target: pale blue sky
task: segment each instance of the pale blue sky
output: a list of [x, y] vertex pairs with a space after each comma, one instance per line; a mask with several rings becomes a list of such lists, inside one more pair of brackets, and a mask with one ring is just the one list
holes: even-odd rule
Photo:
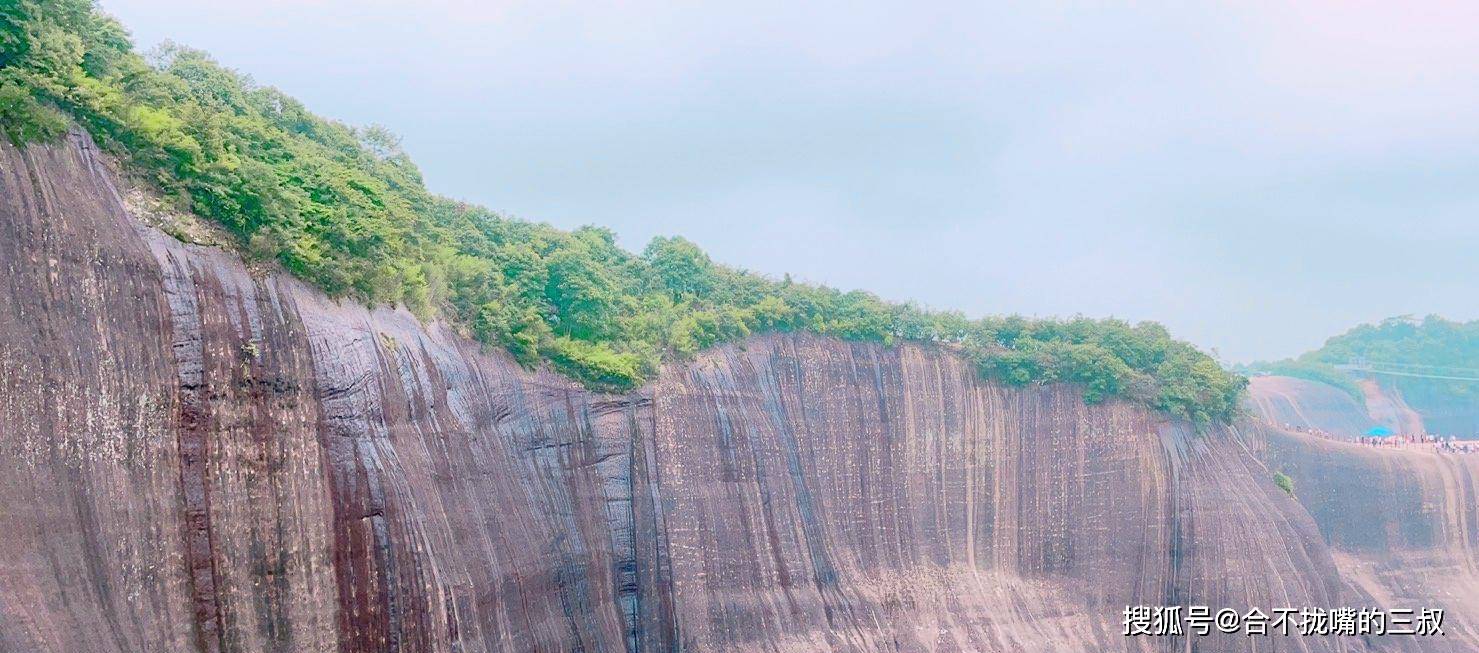
[[1456, 3], [1300, 2], [1299, 7], [1177, 3], [1018, 5], [971, 3], [622, 2], [606, 3], [347, 0], [102, 0], [146, 48], [166, 38], [212, 52], [220, 61], [299, 98], [318, 113], [355, 124], [380, 123], [399, 133], [434, 191], [561, 227], [611, 226], [634, 251], [655, 235], [682, 234], [730, 265], [979, 314], [1084, 315], [1159, 320], [1175, 333], [1236, 361], [1293, 355], [1358, 322], [1407, 313], [1479, 318], [1479, 6]]

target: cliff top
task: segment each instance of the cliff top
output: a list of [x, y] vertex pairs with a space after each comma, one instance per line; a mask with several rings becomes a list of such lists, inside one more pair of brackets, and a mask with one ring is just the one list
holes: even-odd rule
[[684, 238], [655, 238], [640, 255], [621, 249], [610, 230], [590, 226], [568, 232], [432, 195], [393, 134], [381, 127], [356, 128], [316, 116], [294, 99], [219, 65], [203, 52], [168, 44], [145, 58], [135, 51], [126, 30], [88, 0], [22, 0], [0, 9], [0, 114], [7, 137], [16, 144], [57, 138], [75, 121], [123, 163], [124, 170], [177, 206], [224, 227], [248, 258], [273, 262], [337, 297], [404, 305], [423, 318], [442, 317], [484, 343], [505, 347], [527, 366], [543, 361], [591, 386], [619, 389], [631, 387], [654, 374], [664, 359], [683, 359], [704, 348], [757, 332], [803, 330], [849, 339], [889, 343], [898, 339], [951, 343], [973, 358], [983, 375], [1010, 383], [1067, 382], [1081, 384], [1089, 401], [1125, 396], [1200, 424], [1231, 418], [1246, 382], [1189, 344], [1173, 339], [1159, 324], [1085, 319], [1049, 320], [1003, 317], [977, 319], [884, 301], [871, 294], [779, 280], [717, 264]]

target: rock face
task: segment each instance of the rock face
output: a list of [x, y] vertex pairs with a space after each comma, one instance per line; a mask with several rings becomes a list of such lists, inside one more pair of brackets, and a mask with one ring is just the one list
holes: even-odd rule
[[1250, 404], [1260, 417], [1271, 425], [1290, 430], [1318, 430], [1337, 437], [1357, 438], [1376, 426], [1384, 426], [1397, 432], [1400, 426], [1395, 420], [1379, 423], [1371, 417], [1355, 397], [1334, 386], [1294, 377], [1268, 375], [1250, 377], [1248, 391]]
[[1389, 380], [1362, 379], [1356, 382], [1360, 400], [1340, 389], [1326, 384], [1292, 377], [1271, 375], [1251, 377], [1249, 388], [1250, 399], [1257, 414], [1272, 424], [1297, 430], [1313, 429], [1348, 438], [1360, 436], [1373, 427], [1381, 426], [1402, 434], [1425, 433], [1469, 439], [1479, 437], [1479, 407], [1469, 400], [1433, 389], [1436, 381], [1406, 378], [1400, 387]]
[[[1399, 415], [1407, 417], [1410, 423], [1415, 415], [1418, 424], [1428, 432], [1467, 439], [1479, 439], [1479, 393], [1471, 393], [1467, 396], [1456, 395], [1453, 391], [1454, 382], [1419, 378], [1401, 378], [1399, 382], [1393, 379], [1368, 380], [1362, 390], [1388, 399], [1393, 410]], [[1472, 388], [1472, 382], [1458, 382], [1458, 385], [1467, 385]]]
[[1343, 595], [1365, 597], [1359, 603], [1414, 608], [1444, 608], [1449, 651], [1479, 651], [1479, 562], [1479, 455], [1447, 455], [1419, 449], [1386, 450], [1274, 431], [1267, 439], [1269, 461], [1292, 477], [1300, 503], [1309, 510], [1329, 547], [1346, 589]]
[[1397, 433], [1406, 434], [1426, 433], [1427, 429], [1423, 415], [1408, 405], [1400, 391], [1390, 387], [1385, 387], [1372, 379], [1366, 379], [1358, 382], [1367, 414], [1373, 419]]
[[[1479, 650], [1479, 558], [1479, 456], [1443, 454], [1424, 447], [1373, 448], [1270, 428], [1262, 439], [1268, 464], [1292, 477], [1299, 502], [1310, 512], [1338, 567], [1346, 596], [1360, 596], [1363, 604], [1443, 608], [1454, 650]], [[1333, 386], [1283, 377], [1253, 378], [1250, 393], [1256, 410], [1268, 423], [1320, 428], [1337, 435], [1347, 435], [1341, 426], [1379, 423], [1404, 433], [1420, 432], [1428, 415], [1414, 412], [1394, 389], [1365, 380], [1361, 385], [1367, 405], [1363, 408]]]
[[[913, 347], [893, 350], [804, 338], [785, 338], [713, 353], [689, 369], [670, 373], [652, 388], [662, 488], [674, 498], [664, 517], [675, 605], [679, 606], [682, 643], [700, 650], [1100, 651], [1128, 648], [1119, 619], [1125, 604], [1171, 604], [1183, 599], [1218, 605], [1286, 590], [1312, 605], [1334, 600], [1329, 557], [1286, 545], [1316, 538], [1312, 524], [1272, 485], [1230, 431], [1199, 439], [1126, 405], [1087, 407], [1069, 387], [1013, 391], [978, 383], [967, 365], [947, 355]], [[1238, 650], [1237, 640], [1203, 650]]]
[[[0, 152], [0, 330], [0, 652], [921, 651], [1258, 651], [1475, 650], [1474, 622], [1447, 639], [1384, 643], [1332, 638], [1128, 638], [1120, 635], [1125, 605], [1197, 604], [1246, 610], [1426, 598], [1387, 568], [1368, 572], [1346, 553], [1420, 557], [1442, 548], [1442, 573], [1467, 564], [1443, 589], [1473, 595], [1473, 473], [1441, 465], [1384, 468], [1386, 483], [1420, 485], [1425, 528], [1394, 507], [1380, 514], [1389, 537], [1346, 546], [1341, 504], [1305, 498], [1328, 472], [1307, 444], [1245, 426], [1197, 434], [1127, 403], [1088, 406], [1069, 387], [1004, 388], [981, 382], [966, 363], [939, 348], [848, 343], [801, 335], [763, 337], [706, 353], [629, 396], [594, 395], [549, 372], [529, 372], [437, 325], [423, 326], [406, 313], [333, 302], [292, 279], [250, 271], [223, 251], [181, 244], [127, 215], [107, 166], [84, 136], [56, 145]], [[1303, 506], [1271, 483], [1272, 458], [1292, 460]]]

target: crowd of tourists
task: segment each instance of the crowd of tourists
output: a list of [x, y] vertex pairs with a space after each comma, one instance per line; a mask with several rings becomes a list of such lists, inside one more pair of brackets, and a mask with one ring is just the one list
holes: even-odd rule
[[1479, 453], [1479, 440], [1462, 440], [1454, 437], [1422, 433], [1416, 434], [1408, 434], [1394, 433], [1386, 435], [1364, 435], [1353, 438], [1337, 435], [1316, 427], [1304, 427], [1286, 424], [1285, 429], [1326, 439], [1352, 443], [1364, 446], [1383, 448], [1425, 448], [1446, 453]]
[[1378, 447], [1406, 447], [1412, 445], [1425, 445], [1430, 446], [1437, 445], [1443, 438], [1426, 434], [1393, 434], [1389, 435], [1375, 436], [1361, 436], [1356, 439], [1357, 444]]
[[1438, 450], [1443, 452], [1452, 453], [1479, 453], [1479, 441], [1471, 440], [1458, 440], [1451, 438], [1441, 440], [1438, 446]]

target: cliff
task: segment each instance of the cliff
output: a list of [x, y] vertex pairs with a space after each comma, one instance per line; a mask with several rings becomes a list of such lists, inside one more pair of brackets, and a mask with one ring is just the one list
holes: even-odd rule
[[[1384, 411], [1373, 417], [1361, 402], [1342, 389], [1320, 382], [1285, 376], [1265, 375], [1250, 378], [1248, 390], [1250, 406], [1258, 416], [1269, 424], [1289, 430], [1314, 430], [1345, 438], [1357, 438], [1376, 426], [1384, 426], [1396, 432], [1411, 432], [1399, 429], [1402, 425], [1393, 411]], [[1377, 402], [1383, 399], [1376, 393], [1364, 393]], [[1381, 406], [1390, 406], [1392, 402], [1382, 401]]]
[[[1174, 651], [1474, 650], [1475, 633], [1381, 645], [1331, 638], [1124, 638], [1120, 614], [1127, 604], [1203, 604], [1218, 607], [1328, 606], [1427, 597], [1386, 571], [1359, 566], [1442, 549], [1435, 576], [1472, 562], [1473, 488], [1449, 466], [1371, 465], [1393, 484], [1417, 483], [1429, 527], [1352, 549], [1339, 525], [1348, 495], [1314, 503], [1325, 460], [1258, 428], [1217, 428], [1202, 435], [1129, 403], [1086, 405], [1072, 386], [1005, 388], [980, 381], [969, 365], [946, 351], [919, 345], [887, 346], [778, 334], [706, 352], [629, 396], [596, 395], [548, 372], [530, 372], [436, 324], [425, 326], [404, 312], [332, 301], [288, 277], [254, 271], [222, 250], [181, 243], [129, 215], [108, 162], [75, 133], [58, 146], [0, 147], [0, 292], [9, 307], [0, 323], [0, 652], [369, 651]], [[1295, 460], [1300, 502], [1273, 487], [1272, 459]], [[1473, 590], [1472, 575], [1448, 577], [1445, 591]], [[1376, 516], [1401, 526], [1404, 513], [1395, 508]]]
[[[1445, 454], [1428, 447], [1375, 448], [1268, 427], [1258, 441], [1266, 446], [1263, 456], [1270, 466], [1292, 477], [1298, 501], [1313, 518], [1339, 570], [1344, 595], [1360, 597], [1363, 604], [1444, 608], [1452, 650], [1474, 650], [1479, 632], [1479, 495], [1479, 456]], [[1256, 415], [1268, 424], [1321, 429], [1334, 436], [1358, 436], [1370, 424], [1380, 424], [1404, 433], [1421, 432], [1424, 417], [1409, 409], [1395, 389], [1364, 380], [1361, 384], [1367, 402], [1364, 408], [1339, 389], [1324, 384], [1271, 375], [1252, 379], [1249, 396]]]
[[1455, 651], [1479, 650], [1479, 552], [1479, 456], [1442, 454], [1424, 448], [1382, 449], [1274, 431], [1267, 437], [1269, 462], [1293, 478], [1299, 501], [1312, 515], [1347, 587], [1344, 595], [1365, 597], [1365, 604], [1444, 608], [1448, 645]]
[[[1410, 417], [1417, 416], [1416, 424], [1429, 432], [1470, 439], [1479, 438], [1479, 401], [1472, 396], [1455, 395], [1450, 383], [1441, 380], [1401, 378], [1400, 383], [1390, 379], [1364, 381], [1366, 392], [1373, 392], [1393, 399], [1398, 414]], [[1457, 382], [1472, 386], [1473, 382]]]

